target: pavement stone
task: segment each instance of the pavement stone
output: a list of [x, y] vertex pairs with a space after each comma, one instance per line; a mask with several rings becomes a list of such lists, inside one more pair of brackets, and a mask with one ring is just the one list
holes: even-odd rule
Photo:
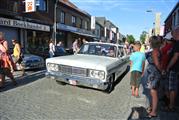
[[[118, 83], [115, 87], [114, 91], [110, 94], [106, 94], [101, 91], [96, 90], [92, 89], [78, 87], [67, 85], [58, 85], [55, 81], [48, 78], [44, 77], [44, 71], [38, 71], [35, 73], [31, 73], [27, 75], [22, 79], [17, 79], [19, 86], [17, 87], [13, 87], [9, 84], [7, 84], [5, 89], [0, 92], [0, 120], [75, 120], [136, 120], [145, 120], [144, 117], [146, 114], [147, 100], [143, 92], [143, 86], [140, 87], [140, 98], [136, 98], [131, 96], [130, 81], [130, 73], [127, 74], [119, 79]], [[178, 120], [179, 116], [178, 113], [164, 113], [159, 111], [159, 116], [156, 120]], [[17, 74], [16, 78], [20, 77]]]

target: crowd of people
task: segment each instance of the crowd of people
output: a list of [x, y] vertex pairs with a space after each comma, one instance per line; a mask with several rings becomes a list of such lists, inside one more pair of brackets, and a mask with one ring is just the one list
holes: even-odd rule
[[[77, 40], [76, 38], [72, 44], [72, 47], [73, 53], [78, 53], [79, 51], [81, 46], [85, 43], [87, 43], [86, 39], [82, 38], [84, 39], [79, 38]], [[49, 43], [49, 56], [50, 58], [56, 56], [55, 53], [57, 51], [55, 45], [54, 41], [51, 39]], [[64, 52], [65, 52], [64, 48], [63, 43], [62, 41], [59, 41], [57, 45], [58, 47], [62, 48]]]
[[[178, 80], [179, 74], [179, 32], [176, 32], [179, 28], [175, 31], [172, 31], [171, 34], [167, 34], [165, 37], [157, 36], [152, 36], [149, 41], [150, 46], [150, 50], [146, 52], [141, 52], [141, 45], [138, 41], [133, 45], [134, 49], [135, 52], [132, 53], [130, 57], [131, 69], [131, 80], [130, 84], [132, 89], [132, 96], [139, 97], [139, 85], [141, 82], [141, 80], [144, 80], [145, 86], [150, 92], [149, 97], [148, 95], [149, 101], [149, 105], [147, 109], [148, 113], [147, 118], [152, 118], [157, 117], [157, 113], [158, 107], [159, 95], [165, 102], [165, 104], [161, 109], [168, 112], [172, 112], [176, 111], [175, 105], [176, 103], [176, 99], [178, 88], [179, 78]], [[144, 69], [145, 65], [146, 62], [147, 64], [146, 69]]]
[[16, 39], [12, 39], [12, 43], [14, 46], [13, 53], [11, 56], [10, 51], [8, 46], [8, 42], [7, 42], [4, 37], [4, 33], [2, 32], [0, 32], [0, 88], [4, 87], [5, 77], [8, 76], [16, 87], [17, 83], [13, 75], [13, 73], [16, 68], [16, 64], [19, 64], [22, 70], [22, 77], [25, 73], [24, 68], [22, 64], [22, 60], [23, 58], [20, 44], [18, 42]]

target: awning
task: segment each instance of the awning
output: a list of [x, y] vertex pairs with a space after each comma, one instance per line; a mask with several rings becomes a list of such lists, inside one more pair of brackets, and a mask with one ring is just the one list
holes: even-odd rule
[[84, 36], [91, 37], [95, 38], [96, 36], [92, 34], [92, 31], [88, 31], [84, 29], [82, 29], [75, 27], [62, 24], [58, 23], [57, 25], [57, 29], [70, 32], [80, 35]]
[[73, 33], [80, 35], [89, 37], [96, 38], [96, 36], [88, 34], [77, 32], [70, 31]]

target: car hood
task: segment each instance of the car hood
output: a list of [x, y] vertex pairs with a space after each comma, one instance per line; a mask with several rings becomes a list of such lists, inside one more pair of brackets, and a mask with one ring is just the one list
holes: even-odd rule
[[79, 67], [83, 68], [87, 68], [101, 70], [105, 70], [111, 66], [111, 68], [113, 64], [114, 66], [116, 61], [117, 63], [118, 59], [119, 58], [114, 58], [102, 56], [91, 55], [87, 55], [77, 54], [78, 55], [74, 55], [58, 57], [50, 58], [46, 59], [46, 63], [53, 63], [65, 65]]

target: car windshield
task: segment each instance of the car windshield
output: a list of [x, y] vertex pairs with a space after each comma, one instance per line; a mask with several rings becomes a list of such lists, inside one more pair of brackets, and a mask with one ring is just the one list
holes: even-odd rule
[[78, 54], [85, 54], [94, 55], [103, 56], [112, 57], [116, 57], [116, 50], [117, 50], [116, 46], [108, 44], [92, 44], [88, 43], [90, 44], [84, 44], [81, 48]]

